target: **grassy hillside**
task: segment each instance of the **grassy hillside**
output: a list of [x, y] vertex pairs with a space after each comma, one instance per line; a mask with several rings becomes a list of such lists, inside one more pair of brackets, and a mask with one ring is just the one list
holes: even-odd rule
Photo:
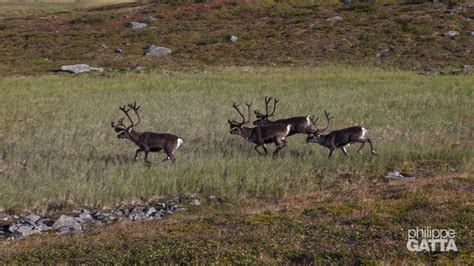
[[[215, 65], [246, 66], [253, 65], [282, 66], [301, 66], [324, 65], [328, 62], [361, 65], [391, 65], [413, 70], [436, 66], [446, 73], [459, 72], [464, 64], [474, 64], [472, 53], [474, 38], [468, 34], [474, 30], [474, 8], [466, 7], [448, 11], [445, 3], [400, 4], [393, 1], [354, 4], [343, 6], [335, 1], [245, 1], [241, 3], [221, 1], [211, 1], [207, 3], [188, 4], [129, 4], [57, 14], [53, 16], [9, 19], [0, 22], [0, 37], [2, 41], [0, 48], [0, 75], [42, 73], [53, 71], [63, 64], [84, 63], [116, 70], [127, 70], [135, 64], [157, 69], [192, 69]], [[150, 43], [171, 48], [173, 52], [168, 58], [147, 58], [143, 56], [143, 48]], [[151, 25], [147, 28], [135, 30], [125, 28], [124, 23], [144, 20]], [[450, 30], [458, 31], [461, 35], [448, 39], [442, 34]], [[332, 23], [326, 20], [336, 15], [342, 17], [342, 21]], [[237, 35], [240, 39], [234, 43], [227, 41], [229, 35]], [[121, 54], [114, 54], [114, 48], [123, 49]]]
[[[473, 100], [471, 77], [425, 77], [403, 72], [386, 72], [381, 70], [328, 67], [327, 68], [305, 69], [232, 69], [210, 73], [159, 75], [129, 75], [109, 77], [83, 76], [73, 78], [47, 77], [5, 78], [0, 84], [2, 94], [0, 118], [5, 122], [1, 133], [0, 168], [4, 180], [0, 190], [0, 205], [7, 209], [38, 208], [42, 210], [73, 206], [108, 206], [136, 199], [190, 193], [213, 194], [236, 201], [252, 198], [278, 198], [289, 193], [308, 192], [346, 182], [380, 182], [383, 175], [390, 169], [398, 169], [420, 177], [447, 171], [472, 171], [472, 142], [473, 122], [470, 110]], [[357, 125], [366, 126], [380, 156], [370, 156], [368, 148], [362, 156], [355, 152], [355, 147], [350, 147], [350, 156], [346, 158], [339, 151], [333, 159], [327, 160], [327, 149], [304, 143], [304, 135], [289, 138], [289, 145], [280, 158], [257, 156], [252, 146], [236, 136], [229, 135], [227, 120], [239, 117], [231, 107], [232, 102], [254, 101], [254, 108], [262, 108], [264, 95], [271, 95], [281, 100], [277, 113], [278, 117], [315, 114], [321, 116], [325, 108], [335, 116], [331, 129]], [[109, 122], [124, 116], [117, 107], [135, 99], [143, 106], [141, 110], [143, 122], [138, 129], [175, 133], [186, 141], [177, 154], [178, 162], [174, 165], [160, 163], [146, 168], [141, 161], [135, 163], [131, 159], [135, 150], [134, 144], [116, 138]], [[164, 155], [152, 155], [153, 161], [160, 161]]]

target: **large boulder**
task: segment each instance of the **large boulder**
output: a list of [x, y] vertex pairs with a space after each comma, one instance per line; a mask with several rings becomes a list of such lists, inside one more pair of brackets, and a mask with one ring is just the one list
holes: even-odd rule
[[150, 56], [159, 57], [171, 54], [171, 49], [164, 47], [159, 47], [154, 45], [150, 45], [146, 47], [144, 53], [145, 56]]
[[89, 65], [85, 64], [77, 64], [73, 65], [65, 65], [60, 67], [60, 70], [63, 71], [75, 74], [94, 71], [103, 72], [103, 70], [102, 68], [98, 68], [90, 67]]
[[55, 222], [52, 227], [53, 230], [58, 231], [59, 234], [63, 235], [67, 235], [72, 234], [81, 233], [83, 230], [82, 226], [80, 225], [74, 217], [65, 215], [61, 215]]

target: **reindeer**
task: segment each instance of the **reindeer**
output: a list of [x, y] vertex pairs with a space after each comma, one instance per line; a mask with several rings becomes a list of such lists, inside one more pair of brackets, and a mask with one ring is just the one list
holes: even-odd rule
[[315, 125], [319, 117], [316, 120], [310, 119], [316, 130], [308, 130], [308, 135], [306, 141], [308, 143], [317, 143], [329, 149], [329, 153], [328, 158], [330, 158], [336, 149], [341, 149], [345, 156], [347, 156], [347, 152], [346, 147], [353, 143], [357, 142], [362, 143], [358, 150], [359, 154], [367, 141], [370, 145], [372, 154], [374, 155], [378, 154], [374, 151], [371, 139], [364, 137], [367, 131], [365, 128], [358, 126], [351, 127], [333, 131], [328, 134], [324, 135], [320, 134], [323, 132], [329, 127], [330, 121], [335, 117], [330, 117], [330, 113], [325, 110], [326, 121], [327, 119], [327, 124], [324, 129], [320, 129]]
[[[141, 152], [145, 152], [145, 156], [144, 161], [147, 163], [151, 163], [148, 159], [149, 152], [158, 152], [163, 150], [168, 155], [163, 161], [171, 160], [174, 163], [176, 159], [174, 155], [175, 151], [183, 144], [183, 139], [171, 134], [150, 132], [143, 132], [143, 133], [135, 131], [134, 129], [141, 121], [138, 111], [141, 106], [137, 106], [136, 102], [128, 104], [128, 109], [125, 105], [118, 108], [123, 112], [124, 112], [131, 124], [127, 126], [123, 123], [124, 118], [121, 118], [117, 123], [111, 122], [111, 125], [114, 129], [119, 139], [127, 139], [135, 143], [138, 147], [133, 160], [138, 160], [138, 154]], [[137, 117], [138, 121], [134, 123], [129, 114], [129, 110], [133, 110]]]
[[277, 147], [273, 154], [275, 156], [282, 149], [287, 145], [285, 138], [290, 131], [290, 125], [280, 124], [274, 124], [262, 126], [258, 126], [253, 128], [243, 126], [250, 121], [251, 103], [246, 103], [248, 110], [248, 118], [246, 121], [244, 116], [241, 112], [237, 103], [233, 103], [233, 108], [238, 112], [242, 119], [242, 122], [238, 122], [234, 120], [228, 120], [230, 127], [230, 134], [236, 135], [240, 135], [249, 142], [256, 144], [255, 149], [260, 155], [261, 153], [258, 149], [258, 147], [262, 146], [265, 156], [268, 152], [265, 144], [274, 143]]
[[274, 122], [268, 118], [271, 117], [275, 114], [276, 104], [280, 101], [275, 98], [273, 104], [273, 109], [271, 113], [269, 113], [269, 104], [273, 97], [265, 97], [265, 107], [266, 113], [262, 114], [259, 110], [254, 111], [257, 118], [253, 123], [255, 125], [265, 125], [281, 123], [283, 124], [290, 125], [290, 132], [287, 136], [291, 136], [298, 133], [302, 134], [306, 134], [311, 127], [310, 116], [300, 116], [283, 119], [274, 120]]

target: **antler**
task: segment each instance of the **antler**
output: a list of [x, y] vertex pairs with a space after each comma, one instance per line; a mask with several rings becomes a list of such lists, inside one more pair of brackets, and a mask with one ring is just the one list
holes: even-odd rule
[[[119, 109], [123, 112], [124, 112], [126, 116], [129, 120], [131, 124], [129, 127], [134, 127], [138, 125], [141, 121], [138, 111], [141, 106], [137, 106], [136, 101], [133, 104], [129, 103], [127, 109], [127, 106], [120, 106]], [[135, 113], [138, 119], [138, 121], [139, 122], [135, 123], [133, 121], [128, 113], [132, 109]], [[123, 123], [123, 118], [121, 120]]]
[[246, 122], [244, 115], [242, 114], [239, 108], [239, 105], [237, 103], [233, 103], [233, 105], [232, 105], [235, 110], [236, 108], [237, 113], [238, 112], [242, 119], [242, 122], [239, 124], [245, 124]]
[[265, 105], [266, 115], [264, 115], [268, 117], [269, 111], [268, 106], [270, 102], [272, 99], [272, 97], [270, 97], [266, 96], [265, 99]]
[[[257, 118], [263, 118], [265, 119], [274, 115], [276, 109], [276, 105], [279, 101], [277, 98], [273, 99], [272, 97], [266, 96], [265, 97], [265, 108], [266, 112], [267, 113], [263, 114], [258, 110], [255, 111]], [[274, 100], [274, 104], [272, 113], [270, 115], [269, 110], [269, 105], [272, 99]]]
[[135, 100], [132, 106], [131, 102], [129, 105], [128, 103], [129, 108], [131, 108], [133, 110], [137, 117], [138, 121], [138, 122], [135, 123], [135, 127], [136, 126], [141, 122], [141, 119], [139, 115], [138, 111], [141, 107], [142, 106], [137, 106], [137, 104]]
[[248, 118], [247, 122], [249, 122], [251, 118], [251, 108], [252, 102], [249, 103], [247, 102], [245, 103], [248, 109]]
[[123, 117], [121, 118], [117, 121], [117, 123], [116, 125], [114, 121], [111, 122], [111, 126], [115, 128], [116, 127], [120, 126], [125, 128], [125, 126], [123, 122], [124, 118]]
[[274, 100], [274, 104], [272, 113], [270, 114], [269, 115], [267, 111], [267, 117], [273, 116], [275, 112], [276, 108], [276, 104], [280, 101], [279, 100], [275, 98]]
[[325, 131], [329, 127], [330, 121], [330, 120], [334, 118], [330, 116], [330, 113], [325, 110], [324, 113], [325, 111], [325, 115], [327, 122], [327, 124], [325, 128], [323, 129], [319, 129], [316, 124], [317, 120], [318, 122], [319, 117], [315, 118], [317, 119], [310, 118], [311, 122], [314, 126], [317, 129], [315, 130], [321, 133]]

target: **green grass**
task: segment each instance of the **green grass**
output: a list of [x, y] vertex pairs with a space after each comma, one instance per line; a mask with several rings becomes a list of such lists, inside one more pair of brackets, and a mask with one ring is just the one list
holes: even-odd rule
[[[340, 186], [347, 182], [371, 182], [379, 179], [390, 169], [398, 169], [422, 177], [449, 171], [472, 171], [473, 93], [473, 78], [465, 76], [428, 77], [400, 71], [387, 71], [371, 68], [352, 68], [331, 66], [324, 68], [267, 69], [263, 68], [228, 68], [207, 73], [186, 74], [178, 73], [165, 76], [157, 74], [144, 74], [113, 76], [49, 76], [4, 78], [0, 82], [0, 117], [3, 127], [0, 136], [0, 171], [2, 182], [0, 189], [0, 206], [5, 209], [50, 209], [83, 206], [108, 206], [139, 199], [147, 199], [159, 196], [165, 197], [183, 193], [214, 194], [235, 202], [257, 198], [278, 198], [289, 194], [309, 192]], [[238, 117], [231, 107], [232, 102], [253, 101], [255, 108], [261, 108], [265, 94], [280, 98], [276, 117], [315, 114], [320, 116], [325, 108], [335, 116], [330, 130], [359, 124], [366, 127], [380, 156], [370, 156], [368, 146], [360, 156], [352, 145], [346, 158], [339, 151], [328, 161], [326, 148], [304, 144], [304, 136], [289, 137], [289, 145], [278, 158], [257, 156], [252, 146], [236, 136], [229, 135], [227, 119]], [[133, 163], [134, 144], [116, 138], [109, 122], [124, 116], [117, 107], [135, 99], [141, 106], [142, 123], [137, 130], [175, 133], [185, 140], [184, 146], [177, 150], [177, 164], [161, 163], [147, 167], [141, 160]], [[152, 153], [151, 160], [158, 161], [165, 156]]]

